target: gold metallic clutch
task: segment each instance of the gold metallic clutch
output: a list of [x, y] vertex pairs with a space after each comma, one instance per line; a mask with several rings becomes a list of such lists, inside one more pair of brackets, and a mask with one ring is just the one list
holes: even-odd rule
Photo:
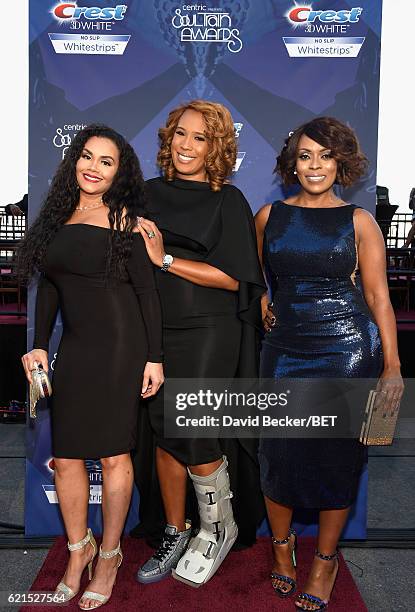
[[359, 440], [363, 445], [391, 445], [393, 441], [399, 410], [399, 404], [390, 410], [388, 403], [387, 393], [371, 390], [369, 394]]
[[49, 398], [52, 394], [52, 388], [47, 374], [39, 363], [31, 372], [32, 376], [32, 382], [30, 385], [30, 390], [29, 394], [30, 398], [30, 418], [36, 418], [36, 405], [39, 399], [44, 398]]

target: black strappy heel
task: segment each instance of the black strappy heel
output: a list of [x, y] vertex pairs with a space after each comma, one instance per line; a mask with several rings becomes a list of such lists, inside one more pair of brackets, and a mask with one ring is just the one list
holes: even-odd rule
[[[297, 601], [299, 602], [303, 601], [311, 604], [317, 606], [312, 612], [317, 612], [328, 609], [329, 599], [325, 600], [311, 594], [303, 592], [298, 595]], [[325, 555], [321, 553], [316, 549], [315, 556], [323, 560], [327, 561], [331, 561], [336, 558], [338, 561], [338, 551], [337, 551], [331, 555]], [[339, 565], [337, 562], [337, 568], [336, 575], [335, 579], [333, 583], [332, 592], [334, 589], [335, 583], [337, 579]], [[296, 610], [303, 610], [305, 609], [295, 603]]]

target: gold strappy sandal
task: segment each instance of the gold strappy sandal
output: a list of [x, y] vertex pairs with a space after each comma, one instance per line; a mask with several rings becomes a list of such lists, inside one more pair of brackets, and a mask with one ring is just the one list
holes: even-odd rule
[[[83, 594], [79, 603], [80, 610], [92, 610], [102, 606], [108, 602], [112, 594], [112, 592], [109, 596], [105, 596], [99, 593], [92, 591], [85, 591]], [[108, 551], [103, 551], [101, 545], [99, 551], [99, 557], [106, 559], [110, 559], [118, 555], [120, 557], [117, 564], [117, 569], [119, 568], [123, 560], [123, 555], [119, 543], [116, 549]], [[80, 602], [84, 599], [90, 599], [98, 603], [91, 607], [84, 607]]]
[[[82, 540], [78, 542], [73, 544], [67, 543], [67, 546], [70, 552], [80, 550], [90, 543], [93, 549], [93, 555], [91, 559], [87, 565], [89, 573], [89, 580], [93, 579], [92, 578], [92, 567], [93, 561], [97, 553], [97, 547], [95, 539], [92, 532], [90, 528], [87, 529], [87, 534]], [[75, 597], [79, 591], [79, 589], [75, 592], [62, 581], [56, 586], [55, 592], [56, 594], [63, 595], [63, 602], [60, 596], [60, 602], [65, 603], [69, 601]]]

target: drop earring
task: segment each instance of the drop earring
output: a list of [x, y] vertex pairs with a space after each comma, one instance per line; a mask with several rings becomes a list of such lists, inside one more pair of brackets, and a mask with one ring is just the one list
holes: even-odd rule
[[293, 172], [294, 175], [297, 175], [297, 171], [295, 169]]

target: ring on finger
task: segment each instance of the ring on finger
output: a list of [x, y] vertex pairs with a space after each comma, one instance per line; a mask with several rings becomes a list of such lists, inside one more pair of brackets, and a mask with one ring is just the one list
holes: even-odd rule
[[148, 238], [151, 239], [155, 237], [156, 235], [154, 231], [152, 230], [151, 229], [148, 233]]

